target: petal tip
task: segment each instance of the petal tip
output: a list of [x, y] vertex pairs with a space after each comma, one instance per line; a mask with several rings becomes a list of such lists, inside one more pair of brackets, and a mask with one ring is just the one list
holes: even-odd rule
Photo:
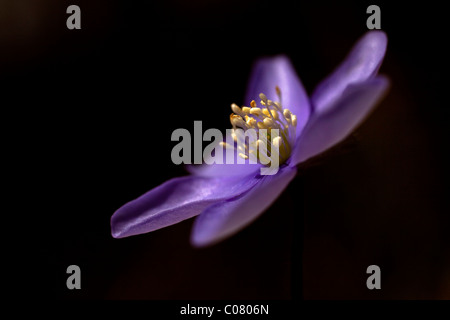
[[262, 61], [267, 62], [289, 62], [291, 61], [289, 57], [285, 54], [283, 53], [279, 53], [281, 54], [268, 55], [262, 56], [258, 59], [255, 62], [255, 64]]
[[120, 234], [121, 233], [116, 232], [113, 230], [111, 230], [111, 236], [116, 239], [122, 238]]
[[370, 37], [371, 39], [380, 43], [387, 43], [387, 35], [385, 31], [381, 30], [371, 30], [366, 33], [366, 37]]
[[125, 237], [123, 235], [123, 234], [120, 229], [119, 230], [113, 220], [114, 216], [114, 213], [113, 216], [112, 215], [110, 224], [111, 228], [111, 236], [116, 239]]
[[111, 217], [110, 222], [111, 236], [116, 239], [124, 238], [130, 236], [130, 234], [126, 226], [121, 221], [121, 214], [123, 211], [124, 206], [122, 206], [122, 207], [115, 211]]
[[197, 249], [201, 249], [205, 248], [210, 247], [220, 241], [210, 241], [205, 238], [203, 238], [196, 233], [194, 232], [191, 233], [190, 242], [191, 246]]
[[368, 32], [363, 36], [359, 42], [360, 45], [369, 49], [369, 51], [376, 53], [374, 57], [378, 64], [378, 68], [381, 64], [383, 59], [386, 52], [388, 40], [387, 34], [381, 30], [374, 30]]
[[388, 37], [384, 31], [380, 30], [371, 30], [362, 35], [350, 51], [342, 63], [324, 80], [316, 87], [311, 97], [312, 103], [314, 107], [314, 111], [320, 113], [326, 112], [342, 95], [347, 88], [351, 85], [362, 83], [368, 79], [376, 77], [386, 54]]
[[112, 229], [111, 231], [111, 235], [114, 239], [118, 239], [122, 238], [122, 237], [121, 233], [116, 231]]

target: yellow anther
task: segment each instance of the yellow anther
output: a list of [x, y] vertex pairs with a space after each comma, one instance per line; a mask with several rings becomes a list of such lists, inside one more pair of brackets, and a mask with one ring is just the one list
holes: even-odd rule
[[256, 108], [256, 104], [255, 100], [252, 100], [250, 104], [251, 108]]
[[277, 147], [278, 149], [281, 143], [282, 139], [280, 136], [279, 136], [278, 136], [274, 138], [272, 142], [273, 146]]
[[238, 145], [238, 150], [244, 153], [245, 154], [247, 146], [247, 145], [244, 144], [243, 146], [240, 142]]
[[259, 138], [256, 142], [258, 148], [261, 148], [265, 146], [266, 144], [260, 139]]
[[246, 116], [246, 121], [247, 125], [251, 126], [249, 127], [254, 127], [256, 124], [256, 120], [253, 118]]
[[265, 118], [263, 122], [265, 126], [270, 128], [271, 127], [275, 124], [274, 123], [272, 119], [270, 118]]
[[290, 119], [291, 115], [291, 113], [288, 109], [284, 109], [283, 114], [284, 116], [287, 120]]
[[277, 86], [275, 88], [277, 96], [280, 98], [281, 101], [281, 91], [279, 87]]
[[237, 114], [241, 114], [241, 112], [242, 112], [240, 107], [233, 103], [232, 105], [231, 103], [231, 108], [233, 112]]
[[270, 114], [267, 108], [263, 108], [262, 111], [265, 116], [270, 117]]
[[241, 116], [233, 114], [230, 117], [230, 121], [233, 126], [245, 127], [245, 123]]
[[297, 119], [296, 115], [292, 115], [291, 120], [292, 118], [292, 124], [295, 128], [297, 125]]
[[265, 102], [267, 99], [266, 95], [264, 93], [260, 93], [259, 96], [261, 100]]
[[276, 120], [280, 119], [279, 118], [279, 116], [277, 110], [270, 110], [273, 118]]
[[267, 129], [267, 128], [264, 124], [263, 122], [257, 122], [257, 125], [259, 129]]
[[242, 107], [242, 112], [245, 114], [251, 113], [250, 112], [251, 109], [248, 107], [244, 107], [246, 106]]
[[262, 114], [262, 110], [259, 108], [255, 107], [250, 109], [250, 114], [258, 116]]

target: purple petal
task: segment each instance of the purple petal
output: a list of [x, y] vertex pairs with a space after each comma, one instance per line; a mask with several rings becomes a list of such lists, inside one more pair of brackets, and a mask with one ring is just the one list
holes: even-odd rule
[[246, 226], [259, 216], [280, 194], [296, 174], [296, 168], [285, 166], [275, 175], [268, 176], [264, 176], [256, 186], [241, 196], [231, 200], [211, 206], [204, 211], [195, 221], [191, 237], [191, 242], [194, 246], [199, 247], [211, 245], [230, 236]]
[[291, 165], [295, 165], [308, 159], [322, 152], [331, 147], [345, 138], [362, 122], [385, 92], [389, 85], [388, 78], [380, 77], [370, 79], [365, 82], [354, 85], [350, 85], [345, 91], [339, 100], [335, 101], [332, 107], [326, 112], [322, 114], [313, 114], [308, 124], [297, 141], [296, 146], [291, 157]]
[[190, 165], [186, 166], [187, 169], [191, 174], [204, 177], [220, 177], [243, 176], [258, 172], [262, 166], [261, 164], [249, 164], [247, 160], [245, 164], [237, 164], [236, 162], [233, 164], [212, 164], [194, 165]]
[[311, 97], [312, 104], [315, 112], [321, 113], [336, 105], [334, 101], [340, 97], [348, 85], [362, 82], [375, 76], [381, 64], [385, 54], [387, 43], [387, 35], [382, 31], [369, 31], [358, 41], [342, 64], [329, 76], [325, 80], [320, 83], [313, 93]]
[[[244, 161], [244, 160], [238, 157], [236, 149], [223, 149], [223, 164], [219, 164], [213, 163], [214, 164], [191, 165], [186, 166], [187, 170], [192, 174], [201, 176], [205, 177], [242, 176], [249, 175], [258, 172], [262, 166], [262, 165], [258, 163], [252, 164], [248, 159]], [[228, 132], [224, 140], [226, 143], [228, 134]], [[245, 162], [246, 163], [238, 163], [237, 160]], [[229, 141], [233, 141], [231, 138]]]
[[136, 199], [126, 204], [117, 210], [113, 215], [111, 219], [111, 224], [112, 236], [116, 238], [120, 238], [152, 231], [171, 225], [200, 214], [204, 209], [211, 205], [240, 195], [255, 185], [261, 178], [261, 176], [251, 175], [244, 177], [222, 178], [207, 178], [195, 176], [189, 176], [172, 179], [153, 189]]
[[267, 98], [274, 101], [278, 101], [275, 88], [277, 86], [281, 89], [282, 97], [282, 103], [283, 107], [288, 109], [297, 116], [298, 121], [297, 126], [297, 137], [309, 119], [310, 111], [310, 106], [308, 97], [299, 78], [296, 73], [294, 67], [286, 56], [280, 55], [272, 58], [263, 58], [257, 61], [254, 66], [251, 74], [244, 104], [248, 105], [252, 99], [259, 103], [259, 94], [262, 93], [266, 94]]

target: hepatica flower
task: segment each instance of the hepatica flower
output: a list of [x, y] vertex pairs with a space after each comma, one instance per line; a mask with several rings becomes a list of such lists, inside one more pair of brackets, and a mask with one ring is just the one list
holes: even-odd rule
[[[279, 147], [279, 169], [274, 175], [261, 175], [262, 163], [252, 164], [205, 164], [198, 167], [190, 167], [191, 175], [172, 179], [119, 208], [111, 218], [112, 237], [119, 238], [150, 232], [171, 225], [198, 215], [194, 223], [190, 243], [198, 247], [214, 244], [237, 232], [257, 218], [267, 207], [271, 205], [295, 176], [298, 164], [321, 153], [344, 139], [364, 120], [387, 89], [389, 84], [387, 79], [377, 74], [386, 50], [387, 38], [382, 31], [370, 31], [360, 39], [340, 66], [316, 87], [312, 95], [308, 97], [289, 59], [283, 55], [258, 60], [253, 67], [245, 100], [250, 106], [241, 108], [233, 104], [231, 120], [233, 128], [252, 129], [280, 129], [279, 137], [268, 142]], [[250, 155], [246, 151], [232, 148], [232, 152], [245, 159]]]

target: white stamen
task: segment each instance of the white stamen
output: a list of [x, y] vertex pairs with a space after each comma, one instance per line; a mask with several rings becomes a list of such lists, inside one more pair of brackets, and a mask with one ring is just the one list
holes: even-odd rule
[[229, 144], [225, 142], [220, 142], [219, 144], [223, 147], [227, 149], [234, 149], [234, 146], [232, 146]]
[[248, 156], [242, 153], [239, 153], [239, 156], [244, 159], [245, 159], [245, 160], [249, 158]]

